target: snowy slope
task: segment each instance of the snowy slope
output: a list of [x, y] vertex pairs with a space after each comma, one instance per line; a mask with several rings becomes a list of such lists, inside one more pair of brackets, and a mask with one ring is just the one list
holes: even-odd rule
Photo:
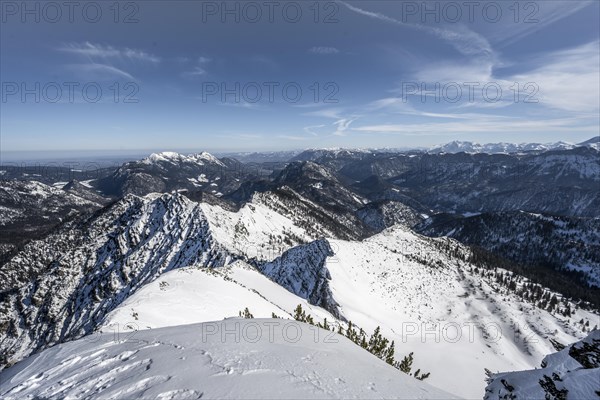
[[142, 198], [130, 195], [82, 221], [73, 221], [42, 240], [32, 242], [0, 269], [0, 368], [49, 345], [83, 335], [91, 331], [106, 315], [140, 287], [152, 281], [163, 272], [183, 266], [223, 266], [228, 255], [212, 238], [208, 222], [198, 205], [179, 195], [156, 194]]
[[125, 331], [149, 329], [217, 320], [237, 316], [239, 312], [248, 307], [255, 317], [271, 317], [272, 313], [283, 318], [291, 318], [294, 308], [299, 304], [310, 313], [319, 319], [328, 318], [331, 322], [334, 318], [328, 312], [318, 307], [312, 306], [304, 299], [295, 295], [269, 279], [254, 268], [241, 261], [236, 261], [228, 266], [214, 269], [190, 267], [167, 272], [153, 282], [146, 285], [128, 299], [119, 307], [108, 315], [97, 332]]
[[250, 201], [254, 204], [261, 204], [290, 219], [297, 226], [303, 229], [313, 239], [317, 239], [321, 237], [326, 237], [339, 238], [349, 240], [355, 240], [364, 235], [364, 229], [356, 218], [351, 218], [347, 215], [341, 214], [321, 206], [320, 204], [305, 197], [289, 187], [285, 186], [275, 190], [262, 193], [255, 193]]
[[84, 339], [56, 346], [30, 358], [1, 374], [0, 396], [5, 399], [114, 398], [198, 399], [203, 398], [271, 398], [275, 399], [344, 398], [365, 398], [448, 399], [452, 396], [400, 372], [340, 335], [296, 322], [273, 319], [244, 320], [235, 318], [217, 322], [141, 331], [127, 338], [115, 338], [111, 335], [103, 335], [94, 341]]
[[260, 261], [269, 261], [279, 256], [293, 245], [303, 243], [312, 239], [303, 229], [297, 226], [291, 219], [276, 212], [267, 206], [260, 203], [246, 203], [238, 212], [229, 212], [224, 210], [220, 206], [201, 203], [200, 207], [210, 223], [212, 232], [216, 240], [230, 252], [248, 259], [255, 258]]
[[[55, 234], [52, 238], [34, 244], [14, 262], [12, 271], [32, 266], [43, 273], [41, 279], [26, 282], [11, 276], [3, 280], [20, 282], [2, 296], [2, 346], [17, 359], [49, 344], [78, 337], [97, 328], [104, 335], [115, 331], [131, 335], [143, 334], [131, 332], [222, 319], [248, 307], [257, 317], [268, 317], [273, 313], [286, 318], [299, 303], [319, 321], [326, 318], [335, 325], [349, 320], [370, 333], [379, 325], [384, 335], [395, 341], [398, 355], [415, 352], [415, 368], [432, 374], [427, 382], [459, 396], [480, 398], [485, 391], [484, 370], [519, 370], [533, 368], [552, 348], [549, 337], [565, 343], [584, 337], [584, 327], [578, 320], [598, 321], [599, 316], [572, 306], [572, 316], [545, 311], [514, 294], [488, 276], [481, 276], [469, 259], [470, 250], [452, 239], [423, 237], [399, 225], [361, 242], [329, 239], [316, 239], [313, 231], [295, 223], [297, 208], [285, 201], [274, 207], [268, 200], [282, 198], [268, 193], [259, 196], [236, 212], [226, 211], [218, 206], [195, 203], [179, 195], [130, 196], [97, 214], [83, 225]], [[255, 264], [255, 268], [234, 259], [238, 257]], [[281, 216], [280, 209], [290, 212]]]
[[280, 258], [261, 267], [264, 273], [299, 296], [323, 307], [343, 320], [348, 320], [370, 332], [380, 325], [385, 336], [396, 341], [399, 353], [415, 352], [415, 367], [432, 373], [428, 381], [436, 386], [460, 396], [480, 398], [485, 386], [484, 368], [507, 369], [525, 369], [536, 365], [551, 348], [549, 337], [565, 342], [572, 341], [584, 335], [583, 327], [576, 322], [582, 318], [594, 324], [599, 316], [580, 309], [568, 318], [559, 313], [542, 310], [509, 291], [491, 279], [482, 277], [473, 271], [474, 266], [467, 261], [469, 250], [455, 241], [422, 237], [400, 226], [385, 231], [363, 242], [328, 240], [332, 254], [323, 254], [322, 245], [315, 247], [316, 242], [290, 250]]
[[485, 400], [504, 399], [532, 399], [553, 398], [582, 399], [591, 399], [600, 397], [600, 331], [595, 330], [584, 339], [544, 358], [540, 369], [492, 374], [490, 378], [490, 383], [486, 389]]
[[573, 341], [583, 335], [581, 327], [576, 325], [577, 318], [590, 319], [592, 324], [599, 320], [597, 315], [580, 310], [571, 319], [549, 313], [523, 301], [515, 295], [505, 294], [499, 286], [471, 272], [469, 264], [449, 255], [467, 251], [456, 242], [448, 241], [450, 251], [444, 250], [443, 242], [421, 237], [406, 229], [399, 227], [388, 230], [361, 243], [330, 241], [336, 255], [328, 259], [326, 266], [331, 276], [329, 284], [334, 300], [339, 304], [342, 316], [370, 332], [380, 324], [384, 334], [396, 341], [398, 352], [415, 351], [416, 366], [431, 372], [430, 383], [458, 395], [470, 398], [480, 397], [485, 386], [484, 368], [499, 370], [529, 368], [539, 364], [540, 360], [552, 348], [546, 337], [553, 337], [563, 342]]
[[[185, 266], [224, 266], [237, 258], [257, 262], [271, 261], [292, 246], [314, 238], [288, 218], [277, 213], [262, 203], [248, 204], [237, 212], [232, 212], [204, 203], [196, 203], [179, 194], [152, 194], [145, 197], [129, 195], [90, 218], [82, 221], [73, 221], [43, 240], [32, 242], [0, 271], [0, 347], [3, 351], [0, 364], [9, 364], [50, 345], [88, 333], [101, 323], [106, 315], [142, 286], [151, 282], [164, 272]], [[210, 320], [204, 316], [201, 321]]]
[[[427, 382], [460, 396], [481, 397], [485, 387], [484, 367], [494, 370], [518, 370], [532, 368], [552, 349], [549, 338], [570, 342], [582, 337], [584, 326], [577, 324], [582, 318], [594, 325], [598, 315], [579, 309], [570, 317], [542, 310], [506, 290], [492, 279], [484, 278], [473, 272], [473, 265], [466, 261], [469, 250], [454, 240], [426, 238], [401, 227], [395, 227], [362, 242], [335, 240], [321, 240], [289, 249], [273, 261], [259, 265], [257, 270], [238, 262], [230, 267], [218, 268], [211, 272], [193, 269], [168, 273], [138, 292], [107, 318], [102, 331], [113, 323], [122, 327], [131, 322], [139, 329], [213, 320], [233, 315], [247, 306], [255, 316], [268, 317], [271, 312], [287, 318], [299, 303], [320, 322], [325, 317], [331, 322], [334, 314], [343, 326], [348, 319], [369, 333], [380, 325], [385, 336], [396, 341], [398, 354], [415, 353], [415, 367], [432, 373]], [[138, 321], [132, 317], [135, 311]], [[307, 301], [314, 305], [308, 308]]]

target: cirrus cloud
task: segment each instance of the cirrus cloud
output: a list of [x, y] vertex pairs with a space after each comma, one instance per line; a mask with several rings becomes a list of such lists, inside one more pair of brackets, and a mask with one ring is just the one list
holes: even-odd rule
[[337, 48], [333, 47], [320, 46], [316, 46], [309, 49], [309, 52], [315, 54], [327, 55], [336, 54], [340, 53], [340, 52]]

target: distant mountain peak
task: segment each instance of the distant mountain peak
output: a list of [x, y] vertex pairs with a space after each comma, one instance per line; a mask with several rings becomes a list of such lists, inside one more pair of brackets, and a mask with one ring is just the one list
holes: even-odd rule
[[574, 148], [580, 146], [574, 144], [562, 141], [547, 143], [510, 143], [504, 142], [480, 144], [481, 143], [466, 141], [454, 141], [441, 145], [436, 145], [428, 150], [429, 153], [460, 153], [458, 152], [473, 153], [507, 154], [531, 151], [565, 150]]
[[578, 146], [584, 146], [593, 148], [597, 150], [600, 150], [600, 135], [592, 137], [592, 138], [580, 143], [578, 143]]
[[196, 153], [187, 155], [175, 152], [167, 151], [157, 153], [153, 153], [139, 162], [146, 164], [167, 163], [198, 163], [202, 165], [206, 162], [223, 166], [224, 165], [218, 158], [207, 152]]
[[276, 180], [277, 183], [299, 182], [300, 179], [315, 180], [326, 179], [335, 180], [331, 172], [321, 165], [311, 161], [296, 161], [289, 164], [280, 173]]

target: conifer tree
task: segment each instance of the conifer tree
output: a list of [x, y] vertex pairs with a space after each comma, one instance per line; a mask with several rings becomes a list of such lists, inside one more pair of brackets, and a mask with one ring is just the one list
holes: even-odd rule
[[406, 355], [400, 363], [396, 362], [397, 366], [397, 370], [398, 369], [403, 372], [410, 375], [411, 374], [413, 359], [413, 352], [411, 352], [407, 357]]
[[242, 311], [239, 312], [239, 316], [247, 319], [251, 319], [255, 317], [250, 313], [250, 312], [247, 306], [242, 313]]
[[352, 334], [353, 326], [351, 319], [348, 324], [348, 327], [346, 331], [346, 336], [348, 339], [353, 340], [352, 338]]
[[385, 360], [388, 364], [392, 365], [394, 364], [394, 360], [395, 346], [394, 341], [392, 341], [391, 344], [387, 350], [385, 356]]
[[305, 312], [302, 307], [301, 304], [298, 304], [298, 305], [294, 311], [295, 311], [294, 315], [294, 319], [301, 322], [305, 322], [306, 318], [306, 316]]

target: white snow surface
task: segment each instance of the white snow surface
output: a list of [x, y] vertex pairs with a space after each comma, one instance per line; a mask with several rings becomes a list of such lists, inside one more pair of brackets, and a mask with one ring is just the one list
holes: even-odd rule
[[148, 165], [164, 163], [174, 164], [191, 163], [200, 165], [204, 165], [206, 163], [217, 165], [223, 167], [225, 166], [218, 158], [207, 152], [203, 152], [199, 153], [186, 155], [174, 152], [164, 151], [166, 152], [153, 153], [140, 162]]
[[[171, 390], [190, 390], [170, 394], [189, 398], [194, 396], [215, 397], [345, 397], [433, 398], [440, 392], [418, 392], [393, 386], [387, 392], [371, 371], [371, 365], [331, 358], [338, 368], [320, 368], [321, 352], [328, 354], [327, 345], [315, 343], [311, 358], [276, 361], [277, 348], [241, 348], [237, 353], [223, 344], [221, 350], [232, 358], [214, 358], [215, 351], [195, 348], [191, 323], [213, 321], [234, 316], [246, 307], [258, 318], [269, 317], [273, 313], [288, 319], [298, 303], [319, 322], [325, 318], [335, 326], [349, 320], [369, 334], [379, 325], [384, 336], [396, 342], [396, 360], [414, 351], [413, 369], [431, 373], [428, 383], [455, 395], [470, 398], [482, 398], [485, 385], [484, 367], [493, 371], [530, 369], [538, 366], [544, 355], [552, 351], [549, 337], [567, 344], [585, 336], [578, 320], [598, 321], [598, 315], [579, 309], [570, 318], [548, 313], [503, 290], [499, 285], [470, 271], [472, 265], [456, 256], [467, 252], [466, 248], [452, 239], [424, 237], [398, 225], [362, 242], [327, 239], [333, 254], [327, 257], [320, 279], [327, 278], [321, 298], [330, 295], [342, 320], [336, 320], [327, 310], [307, 303], [303, 293], [288, 291], [235, 257], [265, 261], [276, 259], [293, 245], [288, 242], [311, 239], [304, 229], [262, 202], [247, 204], [236, 214], [205, 203], [198, 206], [207, 222], [207, 232], [218, 247], [233, 254], [220, 267], [213, 269], [190, 267], [164, 273], [152, 282], [140, 288], [107, 316], [97, 333], [102, 340], [91, 344], [81, 340], [52, 348], [3, 371], [0, 394], [15, 398], [82, 396], [106, 386], [101, 397], [154, 397]], [[293, 257], [282, 257], [279, 271], [271, 271], [283, 281], [291, 278], [300, 286], [314, 287], [314, 275], [296, 276], [300, 253]], [[107, 340], [115, 332], [138, 338], [143, 337], [148, 347], [135, 347], [131, 350]], [[339, 366], [347, 366], [364, 376], [344, 375], [339, 378], [352, 389], [335, 391], [329, 380], [338, 378]], [[119, 357], [126, 351], [137, 351], [135, 360], [143, 364], [120, 363]], [[305, 246], [305, 259], [315, 259], [314, 246]], [[214, 373], [215, 365], [234, 368], [232, 373]], [[405, 377], [420, 385], [416, 380], [391, 369], [400, 384]], [[195, 360], [199, 376], [191, 377], [192, 365], [185, 360]], [[454, 257], [440, 250], [440, 245], [453, 249]], [[216, 364], [200, 362], [209, 353]], [[201, 377], [218, 376], [203, 386]], [[284, 350], [285, 355], [295, 356], [297, 349]], [[253, 370], [245, 374], [235, 369], [239, 360], [243, 371]], [[245, 385], [254, 378], [265, 384]], [[173, 343], [186, 349], [170, 347], [163, 343]], [[371, 391], [369, 382], [374, 383], [377, 391]], [[240, 379], [227, 381], [229, 374]], [[313, 391], [299, 392], [307, 387]], [[294, 368], [303, 368], [298, 374]]]
[[237, 261], [226, 267], [213, 269], [191, 267], [174, 270], [166, 273], [156, 280], [140, 289], [137, 293], [108, 315], [98, 332], [110, 332], [118, 329], [124, 331], [165, 327], [210, 321], [236, 316], [248, 306], [255, 317], [271, 317], [272, 313], [283, 318], [291, 318], [295, 307], [299, 304], [309, 313], [319, 320], [326, 318], [330, 321], [334, 320], [331, 314], [319, 307], [310, 305], [306, 300], [290, 292], [270, 280], [254, 268], [241, 261]]
[[553, 349], [547, 338], [552, 337], [563, 343], [572, 342], [585, 335], [576, 326], [577, 317], [599, 322], [599, 316], [580, 309], [571, 319], [551, 314], [522, 301], [518, 296], [501, 293], [498, 285], [469, 272], [469, 264], [447, 256], [433, 246], [434, 241], [416, 234], [408, 229], [398, 226], [387, 230], [360, 243], [335, 240], [329, 240], [336, 256], [328, 258], [326, 266], [331, 276], [329, 284], [334, 298], [340, 305], [341, 314], [370, 333], [380, 325], [384, 336], [396, 341], [396, 353], [400, 355], [413, 351], [415, 355], [414, 369], [419, 368], [432, 374], [427, 382], [455, 394], [468, 398], [481, 398], [486, 384], [484, 368], [492, 370], [521, 370], [535, 367]]
[[[255, 258], [261, 261], [270, 261], [279, 256], [293, 244], [300, 244], [296, 239], [307, 241], [312, 239], [304, 230], [296, 225], [291, 219], [280, 214], [265, 205], [258, 203], [247, 203], [236, 213], [224, 211], [220, 206], [201, 203], [200, 207], [209, 221], [214, 238], [230, 252], [237, 255], [243, 255], [248, 258]], [[284, 242], [283, 238], [288, 238], [288, 243]]]
[[338, 334], [293, 321], [277, 319], [245, 319], [233, 318], [222, 321], [141, 331], [125, 336], [103, 335], [58, 345], [28, 359], [0, 374], [0, 397], [7, 399], [63, 399], [68, 398], [141, 399], [258, 398], [287, 399], [339, 398], [376, 399], [386, 398], [409, 399], [450, 399], [451, 395], [402, 373]]
[[[495, 371], [528, 369], [536, 367], [545, 355], [553, 350], [547, 338], [554, 338], [563, 343], [572, 342], [586, 335], [576, 323], [583, 318], [594, 323], [599, 317], [595, 314], [579, 309], [569, 318], [547, 312], [502, 291], [499, 285], [470, 272], [471, 265], [441, 252], [435, 244], [449, 243], [461, 253], [467, 250], [457, 242], [446, 238], [432, 239], [417, 234], [398, 225], [361, 242], [328, 239], [334, 255], [327, 258], [328, 284], [341, 316], [362, 328], [369, 334], [379, 325], [386, 337], [396, 342], [397, 360], [410, 352], [415, 352], [414, 369], [432, 373], [427, 382], [454, 394], [469, 398], [482, 398], [486, 386], [484, 368]], [[344, 321], [336, 321], [329, 312], [317, 306], [309, 306], [301, 293], [292, 294], [242, 262], [232, 265], [212, 271], [188, 269], [170, 272], [136, 293], [108, 316], [102, 329], [119, 324], [122, 328], [133, 322], [132, 329], [143, 329], [214, 320], [236, 315], [247, 306], [256, 317], [270, 317], [272, 312], [287, 319], [299, 303], [319, 322], [326, 317], [330, 323], [346, 325]], [[270, 234], [283, 235], [295, 227], [292, 221], [259, 204], [249, 203], [237, 213], [227, 212], [217, 206], [201, 205], [211, 227], [213, 238], [235, 254], [242, 255], [248, 251], [251, 258], [266, 250], [273, 252], [261, 259], [265, 261], [275, 258], [289, 246], [261, 248]], [[281, 264], [281, 272], [273, 271], [284, 280], [293, 280], [298, 287], [313, 287], [313, 275], [291, 276], [299, 261], [296, 256]], [[314, 258], [315, 254], [307, 254], [306, 258]], [[134, 311], [140, 320], [132, 317]], [[302, 229], [296, 234], [303, 236]]]
[[[600, 330], [594, 330], [583, 340], [545, 357], [541, 368], [531, 370], [499, 373], [492, 375], [490, 383], [486, 389], [485, 400], [490, 400], [510, 398], [523, 399], [539, 399], [548, 398], [548, 394], [539, 383], [544, 380], [552, 380], [555, 387], [559, 390], [567, 390], [566, 399], [596, 399], [600, 390], [600, 366], [598, 356], [600, 341]], [[571, 356], [572, 347], [579, 348], [586, 343], [595, 348], [596, 357], [590, 356], [588, 360], [591, 364], [586, 367]]]

